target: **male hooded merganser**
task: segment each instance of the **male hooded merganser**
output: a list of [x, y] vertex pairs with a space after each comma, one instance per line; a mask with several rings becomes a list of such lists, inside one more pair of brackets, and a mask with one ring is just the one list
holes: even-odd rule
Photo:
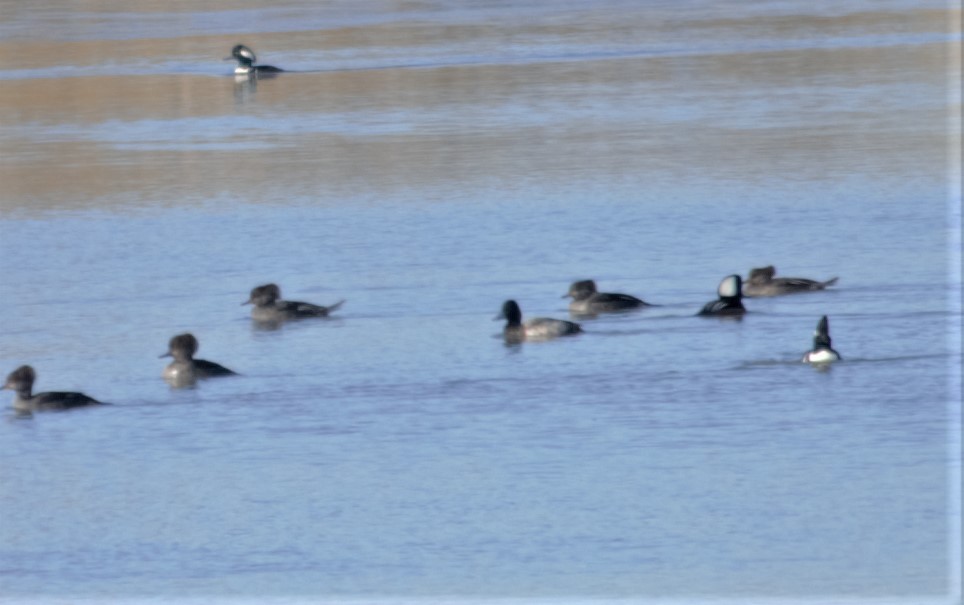
[[343, 300], [327, 307], [304, 302], [282, 300], [279, 286], [273, 283], [256, 287], [251, 290], [249, 299], [241, 305], [253, 304], [252, 317], [257, 322], [277, 322], [286, 320], [316, 317], [326, 317], [332, 312], [338, 309], [345, 301]]
[[805, 354], [802, 361], [806, 363], [826, 363], [841, 360], [841, 356], [832, 347], [832, 342], [829, 333], [828, 316], [822, 316], [817, 325], [813, 341], [813, 349]]
[[838, 277], [822, 282], [804, 278], [775, 278], [776, 268], [772, 266], [751, 269], [748, 279], [742, 286], [743, 295], [749, 297], [765, 297], [820, 290], [837, 283]]
[[640, 299], [627, 294], [598, 292], [596, 284], [593, 280], [585, 280], [572, 283], [567, 294], [563, 295], [563, 298], [570, 297], [574, 299], [569, 306], [570, 312], [574, 314], [583, 314], [587, 315], [605, 312], [616, 312], [629, 310], [651, 305]]
[[715, 316], [738, 316], [744, 314], [746, 311], [741, 301], [742, 297], [741, 288], [741, 277], [735, 274], [726, 277], [721, 281], [718, 287], [718, 300], [707, 303], [700, 311], [698, 315], [706, 316], [710, 315]]
[[264, 74], [273, 74], [282, 72], [285, 70], [269, 65], [253, 65], [257, 58], [254, 52], [248, 47], [241, 44], [234, 46], [230, 57], [226, 57], [225, 60], [237, 59], [238, 64], [233, 72], [237, 75]]
[[506, 342], [517, 343], [526, 340], [535, 341], [546, 340], [561, 336], [574, 335], [583, 331], [577, 323], [568, 321], [548, 318], [533, 318], [523, 323], [521, 309], [515, 300], [507, 300], [503, 305], [500, 314], [493, 319], [496, 320], [505, 319], [507, 322], [503, 332]]
[[160, 358], [173, 357], [174, 361], [165, 368], [162, 374], [163, 378], [175, 386], [184, 386], [192, 384], [199, 379], [222, 376], [236, 375], [236, 373], [216, 363], [201, 359], [194, 359], [194, 354], [198, 351], [199, 344], [196, 338], [190, 333], [186, 333], [175, 336], [170, 339], [168, 352], [159, 356]]
[[53, 411], [95, 405], [103, 405], [102, 403], [82, 393], [76, 392], [45, 392], [32, 395], [32, 387], [37, 375], [35, 371], [30, 365], [24, 365], [9, 374], [2, 389], [10, 389], [16, 392], [12, 407], [18, 412], [25, 413], [36, 411]]

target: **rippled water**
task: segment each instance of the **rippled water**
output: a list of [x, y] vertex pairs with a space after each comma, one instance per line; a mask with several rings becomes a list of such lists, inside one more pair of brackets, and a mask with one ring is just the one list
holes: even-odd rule
[[[505, 599], [668, 601], [947, 602], [960, 598], [960, 99], [954, 85], [960, 14], [937, 2], [635, 2], [607, 0], [531, 4], [443, 2], [212, 3], [208, 10], [159, 2], [78, 4], [2, 2], [0, 29], [0, 288], [8, 315], [0, 344], [3, 373], [29, 362], [38, 372], [37, 390], [82, 390], [114, 406], [0, 422], [0, 596], [4, 602], [99, 600], [374, 602], [463, 602]], [[493, 318], [506, 298], [518, 299], [525, 315], [565, 317], [568, 283], [588, 278], [659, 305], [637, 313], [582, 319], [585, 335], [554, 342], [505, 346]], [[750, 312], [741, 322], [695, 318], [723, 276], [768, 264], [784, 275], [841, 280], [825, 293], [745, 301]], [[290, 299], [346, 303], [334, 318], [258, 330], [241, 305], [251, 287], [273, 280]], [[242, 374], [174, 391], [160, 379], [167, 340], [185, 330], [199, 337], [201, 355]], [[291, 73], [260, 81], [236, 81], [223, 57], [240, 41]], [[824, 313], [844, 362], [822, 372], [798, 362]]]

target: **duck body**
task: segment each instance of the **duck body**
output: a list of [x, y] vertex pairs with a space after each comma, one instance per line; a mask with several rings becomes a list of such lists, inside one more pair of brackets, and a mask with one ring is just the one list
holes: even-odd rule
[[832, 348], [832, 340], [829, 334], [829, 324], [827, 316], [823, 316], [818, 322], [817, 327], [814, 333], [813, 348], [804, 355], [802, 361], [805, 363], [810, 363], [821, 364], [834, 362], [842, 359], [838, 352]]
[[838, 282], [838, 276], [825, 281], [819, 281], [803, 278], [791, 278], [775, 277], [776, 269], [772, 266], [751, 269], [747, 282], [742, 283], [742, 294], [747, 297], [768, 297], [822, 290]]
[[718, 287], [718, 299], [705, 304], [697, 315], [704, 316], [740, 316], [746, 313], [746, 310], [742, 303], [742, 278], [738, 275], [734, 274], [726, 277], [721, 281]]
[[280, 288], [275, 284], [266, 284], [252, 289], [249, 300], [241, 304], [254, 304], [251, 315], [255, 321], [270, 323], [288, 320], [323, 317], [328, 317], [330, 313], [338, 309], [346, 301], [342, 300], [328, 307], [299, 301], [286, 301], [281, 299]]
[[26, 413], [37, 411], [61, 411], [74, 408], [101, 405], [106, 405], [91, 397], [79, 392], [45, 392], [32, 394], [32, 387], [37, 375], [30, 365], [24, 365], [9, 374], [3, 388], [13, 390], [16, 394], [12, 406], [17, 412]]
[[193, 384], [198, 380], [215, 377], [237, 375], [233, 371], [217, 363], [193, 357], [199, 346], [197, 339], [190, 333], [185, 333], [171, 338], [168, 351], [159, 357], [173, 357], [173, 361], [163, 370], [162, 377], [174, 386], [185, 386]]
[[213, 377], [237, 375], [235, 372], [217, 363], [202, 359], [192, 359], [185, 361], [175, 361], [166, 366], [163, 373], [163, 377], [167, 380], [174, 382], [192, 382], [200, 379], [204, 379]]
[[577, 323], [565, 320], [538, 317], [530, 319], [523, 324], [521, 310], [515, 300], [508, 300], [503, 305], [501, 313], [495, 318], [496, 320], [505, 319], [507, 323], [503, 331], [504, 338], [507, 342], [514, 343], [525, 341], [542, 341], [564, 336], [576, 335], [583, 331]]
[[255, 53], [248, 47], [242, 44], [234, 45], [230, 58], [226, 56], [225, 60], [235, 59], [238, 63], [234, 71], [235, 75], [264, 75], [281, 73], [285, 70], [269, 65], [255, 65], [254, 63], [257, 59]]
[[572, 283], [568, 292], [564, 297], [569, 297], [573, 299], [569, 306], [569, 311], [574, 314], [581, 315], [589, 315], [603, 313], [622, 312], [637, 309], [651, 305], [636, 297], [628, 294], [598, 292], [595, 282], [591, 280], [583, 280]]
[[836, 351], [832, 349], [827, 348], [807, 352], [804, 356], [802, 360], [805, 363], [819, 364], [839, 361], [842, 359]]

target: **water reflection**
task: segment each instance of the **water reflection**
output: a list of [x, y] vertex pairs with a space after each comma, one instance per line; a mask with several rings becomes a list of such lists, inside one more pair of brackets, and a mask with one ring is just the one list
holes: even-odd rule
[[235, 106], [243, 105], [253, 99], [258, 87], [259, 80], [270, 80], [276, 78], [280, 72], [275, 72], [267, 71], [263, 72], [257, 71], [253, 71], [246, 73], [236, 73], [233, 75], [234, 81], [234, 90]]
[[258, 77], [249, 75], [234, 75], [234, 97], [236, 106], [243, 105], [252, 100], [257, 91]]
[[811, 365], [815, 372], [822, 373], [827, 373], [831, 372], [834, 364], [828, 363], [812, 363], [808, 365]]

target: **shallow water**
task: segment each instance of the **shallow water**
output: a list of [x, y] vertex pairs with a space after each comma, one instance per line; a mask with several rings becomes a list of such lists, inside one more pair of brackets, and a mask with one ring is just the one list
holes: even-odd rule
[[[506, 3], [283, 3], [223, 2], [204, 12], [149, 2], [66, 8], [55, 2], [3, 3], [0, 27], [0, 180], [0, 288], [9, 314], [0, 347], [3, 373], [27, 362], [38, 369], [37, 390], [81, 390], [114, 406], [0, 422], [0, 593], [5, 601], [192, 599], [364, 602], [621, 599], [646, 602], [729, 599], [941, 603], [960, 596], [960, 261], [959, 112], [949, 57], [960, 50], [959, 16], [940, 3], [632, 2], [609, 0], [516, 7]], [[525, 315], [565, 317], [568, 283], [585, 277], [659, 305], [637, 313], [581, 319], [586, 334], [555, 342], [506, 347], [492, 318], [506, 298], [518, 299]], [[750, 313], [740, 322], [693, 317], [724, 276], [770, 263], [787, 275], [841, 280], [825, 293], [745, 301]], [[258, 330], [241, 305], [251, 287], [273, 280], [290, 299], [346, 304], [333, 318]], [[199, 337], [202, 356], [243, 374], [174, 391], [160, 379], [167, 339], [186, 330]], [[289, 73], [258, 81], [236, 81], [222, 57], [240, 40]], [[823, 372], [798, 362], [824, 313], [844, 361]]]

